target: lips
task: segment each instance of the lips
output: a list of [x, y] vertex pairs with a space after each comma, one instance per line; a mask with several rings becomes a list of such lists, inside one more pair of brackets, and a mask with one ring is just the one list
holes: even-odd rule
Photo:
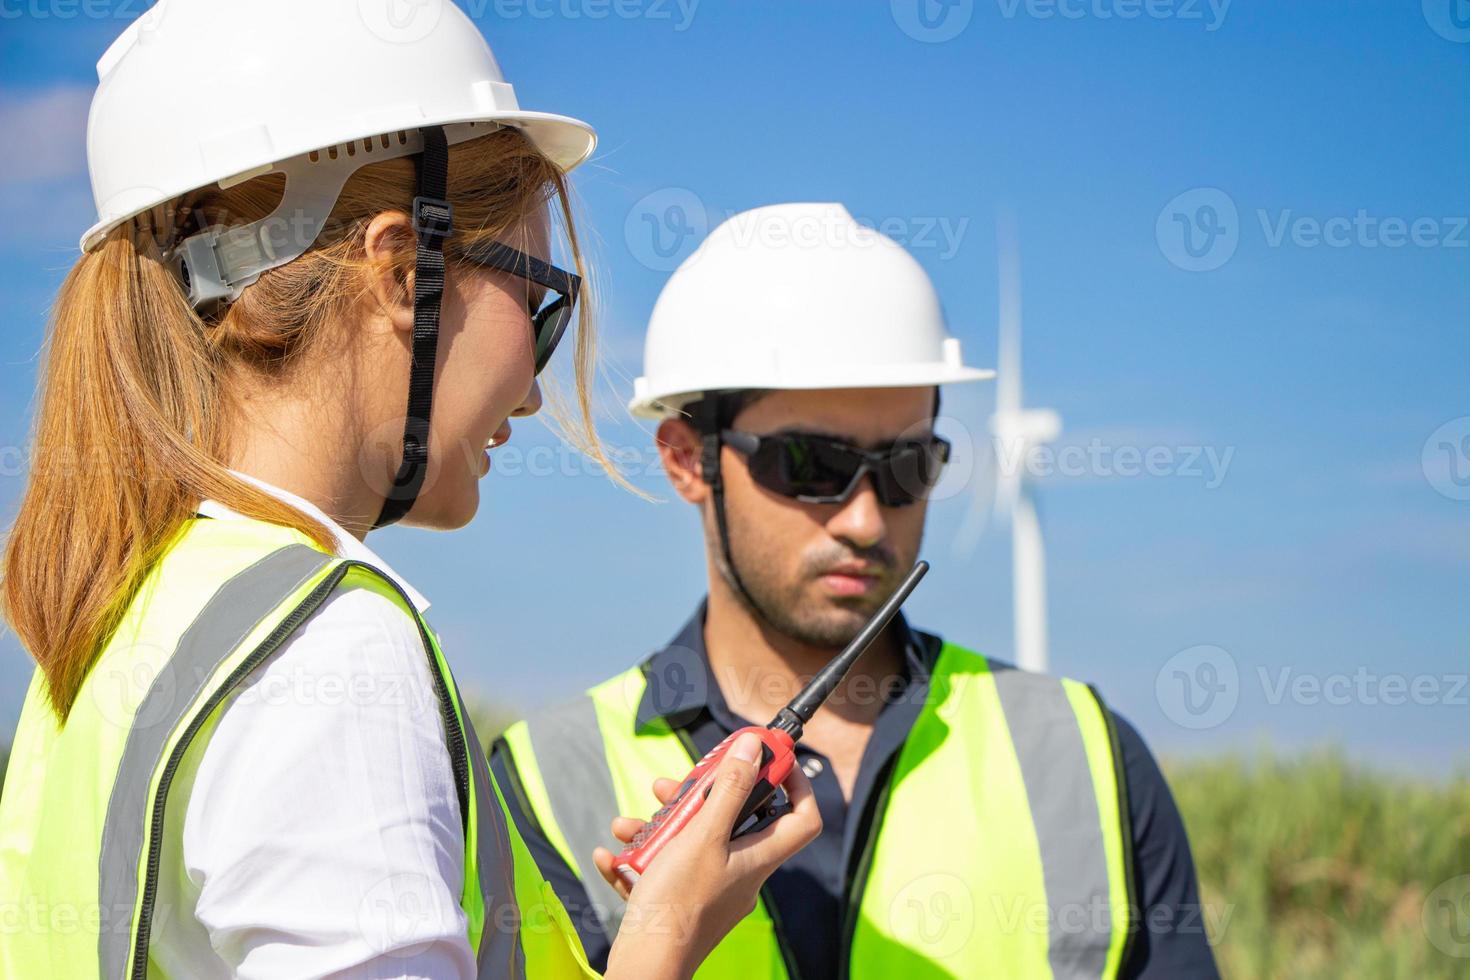
[[823, 574], [857, 578], [867, 578], [876, 579], [882, 577], [883, 567], [875, 564], [853, 563], [844, 563], [825, 570]]
[[490, 438], [485, 448], [490, 449], [502, 446], [509, 441], [512, 433], [512, 429], [508, 422], [502, 424]]
[[872, 577], [829, 572], [823, 575], [821, 580], [830, 591], [840, 596], [859, 596], [868, 594], [877, 589], [879, 579]]

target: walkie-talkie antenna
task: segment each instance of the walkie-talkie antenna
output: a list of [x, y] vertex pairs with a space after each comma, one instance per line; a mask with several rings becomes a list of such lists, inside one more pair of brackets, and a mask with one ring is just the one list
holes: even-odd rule
[[807, 685], [776, 716], [766, 727], [787, 732], [794, 740], [800, 738], [805, 725], [842, 681], [848, 671], [867, 648], [887, 626], [897, 613], [902, 604], [928, 571], [930, 564], [920, 559], [899, 587], [861, 631], [841, 652], [819, 671]]

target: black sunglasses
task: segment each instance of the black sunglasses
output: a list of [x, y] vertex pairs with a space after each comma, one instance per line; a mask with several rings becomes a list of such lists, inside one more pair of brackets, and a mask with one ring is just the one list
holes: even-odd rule
[[519, 276], [557, 294], [554, 300], [532, 315], [535, 357], [535, 372], [538, 376], [547, 365], [572, 318], [582, 282], [581, 277], [503, 243], [492, 242], [461, 251], [462, 257], [469, 262]]
[[773, 492], [808, 503], [841, 503], [853, 496], [865, 475], [871, 473], [878, 501], [887, 507], [907, 506], [926, 496], [935, 487], [950, 456], [950, 443], [934, 435], [925, 440], [903, 441], [881, 451], [865, 450], [829, 436], [796, 432], [760, 435], [734, 430], [723, 430], [723, 441], [746, 456], [749, 473], [757, 484]]

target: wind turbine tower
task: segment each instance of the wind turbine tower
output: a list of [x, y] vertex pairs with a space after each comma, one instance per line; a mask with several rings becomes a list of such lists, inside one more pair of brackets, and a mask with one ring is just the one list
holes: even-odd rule
[[1013, 629], [1017, 665], [1024, 670], [1042, 672], [1048, 669], [1047, 615], [1044, 542], [1036, 505], [1031, 462], [1042, 447], [1056, 439], [1061, 431], [1061, 418], [1054, 410], [1022, 408], [1021, 289], [1019, 258], [1015, 238], [1003, 225], [1000, 253], [997, 408], [990, 421], [997, 461], [995, 510], [998, 517], [1010, 517], [1012, 531], [1013, 585]]

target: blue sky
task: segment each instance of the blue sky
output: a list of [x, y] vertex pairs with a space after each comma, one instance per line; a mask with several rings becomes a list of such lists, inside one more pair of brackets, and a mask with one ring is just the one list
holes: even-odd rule
[[[1335, 742], [1376, 765], [1434, 773], [1463, 762], [1470, 726], [1470, 389], [1470, 128], [1470, 5], [1463, 0], [1233, 0], [892, 0], [717, 3], [713, 0], [467, 0], [525, 106], [577, 115], [600, 129], [601, 148], [576, 178], [605, 296], [607, 440], [639, 457], [637, 482], [658, 493], [647, 431], [619, 408], [640, 365], [642, 327], [672, 260], [692, 249], [698, 231], [731, 212], [785, 200], [837, 200], [907, 243], [934, 278], [972, 363], [995, 362], [997, 215], [1016, 215], [1024, 272], [1026, 400], [1065, 419], [1054, 467], [1036, 480], [1048, 542], [1054, 669], [1091, 681], [1167, 755]], [[591, 474], [536, 425], [523, 425], [484, 489], [485, 506], [471, 527], [451, 535], [390, 529], [369, 542], [434, 601], [433, 615], [464, 687], [526, 709], [618, 671], [672, 636], [702, 594], [703, 561], [694, 516], [678, 502], [645, 503]], [[0, 514], [7, 524], [18, 500], [44, 312], [92, 215], [82, 140], [95, 59], [142, 2], [0, 1], [0, 478]], [[910, 603], [917, 623], [1002, 657], [1010, 650], [1009, 533], [992, 523], [972, 550], [953, 543], [985, 481], [990, 387], [949, 393], [947, 431], [961, 442], [960, 470], [933, 507], [926, 552], [935, 570]], [[13, 726], [30, 665], [12, 634], [0, 634], [0, 728]]]

